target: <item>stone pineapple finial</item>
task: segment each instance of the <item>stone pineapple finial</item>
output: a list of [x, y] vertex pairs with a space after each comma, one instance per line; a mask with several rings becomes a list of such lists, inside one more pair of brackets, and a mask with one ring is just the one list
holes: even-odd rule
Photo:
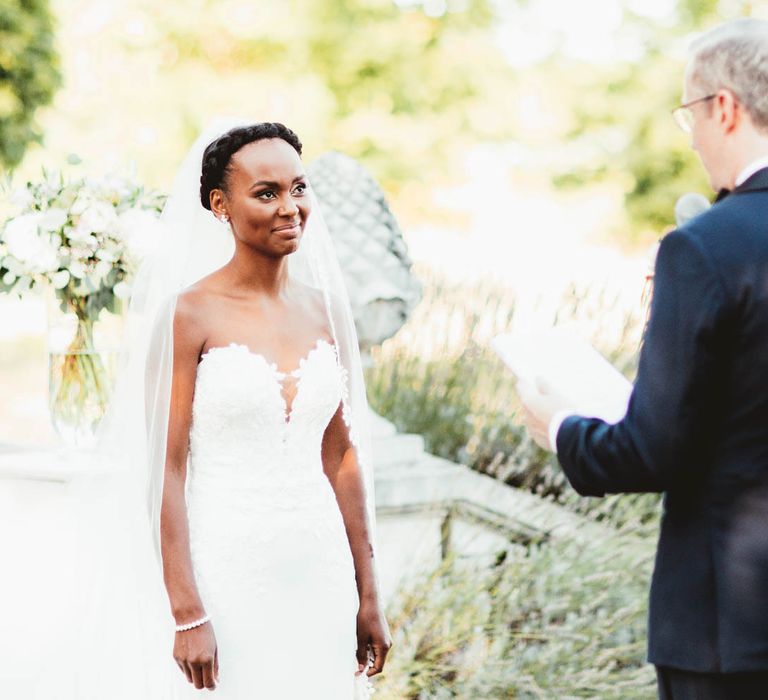
[[388, 205], [383, 191], [370, 174], [353, 158], [337, 152], [327, 152], [312, 162], [307, 171], [333, 240], [350, 296], [361, 348], [365, 352], [392, 336], [400, 329], [421, 297], [421, 286], [411, 271], [412, 265], [401, 230]]

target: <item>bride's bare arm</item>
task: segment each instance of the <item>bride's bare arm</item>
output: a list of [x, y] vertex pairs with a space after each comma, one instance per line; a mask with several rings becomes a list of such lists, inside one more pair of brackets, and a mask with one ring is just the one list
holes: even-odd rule
[[343, 519], [353, 558], [360, 603], [357, 628], [358, 644], [357, 657], [361, 665], [366, 664], [369, 647], [373, 655], [373, 664], [367, 675], [374, 675], [382, 671], [391, 643], [388, 627], [382, 611], [374, 563], [374, 556], [367, 516], [364, 481], [355, 450], [350, 441], [347, 427], [344, 423], [340, 406], [325, 431], [322, 447], [322, 458], [325, 472], [333, 488]]
[[[164, 579], [174, 617], [179, 625], [200, 619], [206, 612], [195, 582], [191, 559], [185, 489], [193, 395], [199, 355], [203, 343], [190, 300], [181, 295], [177, 301], [173, 332], [173, 368], [160, 529]], [[212, 624], [208, 623], [189, 630], [175, 633], [174, 658], [191, 683], [197, 688], [214, 688], [218, 662]]]

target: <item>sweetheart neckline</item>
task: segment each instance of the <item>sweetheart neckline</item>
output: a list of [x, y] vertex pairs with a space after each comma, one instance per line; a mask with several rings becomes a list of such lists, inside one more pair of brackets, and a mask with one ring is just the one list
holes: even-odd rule
[[[290, 372], [280, 372], [275, 362], [270, 362], [263, 353], [253, 351], [245, 344], [232, 342], [225, 346], [213, 346], [201, 355], [198, 365], [198, 369], [205, 359], [214, 351], [220, 351], [230, 349], [244, 350], [250, 356], [260, 359], [271, 372], [277, 386], [278, 396], [282, 403], [284, 427], [292, 425], [295, 406], [300, 394], [304, 367], [311, 357], [324, 345], [330, 348], [334, 353], [337, 366], [339, 366], [335, 345], [319, 337], [300, 360], [298, 367]], [[283, 391], [283, 381], [289, 376], [296, 378], [295, 391], [289, 405], [288, 401]]]
[[277, 379], [281, 382], [288, 376], [298, 377], [309, 358], [324, 344], [335, 351], [335, 345], [322, 338], [318, 338], [305, 354], [299, 360], [299, 365], [293, 370], [286, 372], [279, 370], [276, 363], [269, 360], [263, 353], [251, 350], [246, 344], [231, 342], [228, 345], [211, 347], [201, 355], [197, 365], [199, 367], [208, 356], [214, 352], [230, 349], [238, 349], [245, 350], [247, 354], [259, 358], [274, 371]]

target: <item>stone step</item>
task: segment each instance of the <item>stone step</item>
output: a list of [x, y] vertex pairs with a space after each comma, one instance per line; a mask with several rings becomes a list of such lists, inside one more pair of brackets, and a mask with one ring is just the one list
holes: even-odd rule
[[369, 415], [369, 421], [372, 439], [374, 442], [378, 439], [392, 436], [397, 434], [397, 430], [394, 424], [378, 414], [370, 410]]
[[479, 473], [463, 465], [456, 464], [424, 453], [421, 459], [409, 465], [397, 465], [385, 470], [377, 470], [375, 483], [377, 511], [383, 516], [416, 511], [453, 510], [471, 516], [473, 520], [484, 521], [490, 529], [501, 528], [510, 532], [518, 532], [522, 539], [562, 539], [588, 546], [596, 542], [603, 542], [615, 534], [611, 528], [595, 522], [530, 493], [508, 486], [493, 478]]
[[391, 436], [374, 439], [372, 447], [373, 451], [373, 459], [376, 470], [387, 469], [397, 466], [412, 464], [422, 459], [425, 455], [424, 446], [424, 439], [421, 435], [413, 434], [396, 434]]

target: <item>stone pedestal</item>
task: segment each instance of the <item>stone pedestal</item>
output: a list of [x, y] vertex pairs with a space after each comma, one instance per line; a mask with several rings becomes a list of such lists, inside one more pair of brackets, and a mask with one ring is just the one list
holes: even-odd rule
[[509, 487], [492, 478], [425, 452], [423, 438], [417, 435], [398, 434], [393, 425], [377, 415], [373, 421], [373, 445], [377, 510], [378, 560], [383, 596], [390, 601], [399, 587], [433, 570], [449, 555], [455, 560], [474, 566], [487, 566], [533, 542], [563, 537], [577, 545], [588, 545], [595, 541], [605, 541], [606, 531], [601, 526], [526, 492]]

